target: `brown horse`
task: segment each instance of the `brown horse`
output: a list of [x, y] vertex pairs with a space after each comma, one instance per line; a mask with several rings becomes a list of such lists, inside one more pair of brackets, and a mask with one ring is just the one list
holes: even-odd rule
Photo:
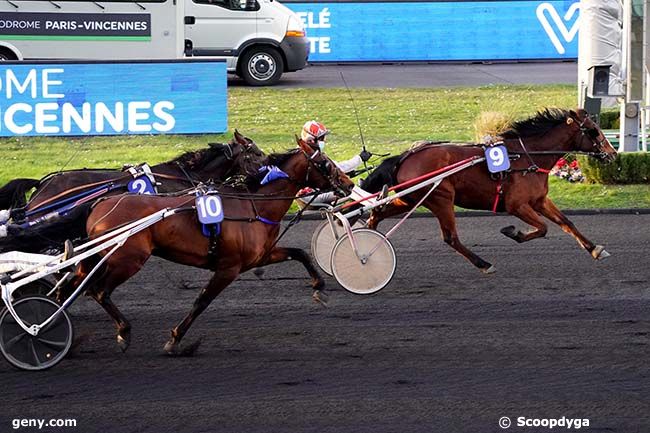
[[[610, 161], [616, 157], [616, 151], [584, 110], [573, 111], [554, 109], [545, 109], [529, 119], [514, 123], [511, 129], [502, 134], [503, 141], [510, 155], [520, 155], [518, 159], [512, 162], [510, 171], [503, 177], [496, 178], [490, 174], [485, 164], [476, 165], [444, 179], [423, 203], [438, 219], [444, 241], [483, 272], [490, 273], [494, 271], [494, 267], [464, 246], [458, 238], [454, 213], [454, 205], [469, 209], [506, 211], [534, 227], [534, 231], [518, 232], [514, 226], [505, 227], [500, 232], [519, 243], [546, 236], [547, 227], [541, 216], [548, 218], [574, 237], [595, 259], [602, 259], [610, 255], [600, 246], [594, 244], [578, 231], [574, 225], [556, 206], [548, 196], [548, 172], [563, 154], [573, 152], [587, 153], [603, 160]], [[361, 186], [372, 192], [379, 191], [384, 183], [395, 185], [473, 156], [481, 156], [485, 150], [479, 145], [459, 145], [436, 143], [426, 144], [385, 161]], [[381, 220], [410, 210], [424, 195], [429, 188], [425, 188], [394, 201], [382, 209], [374, 209], [368, 222], [369, 228], [376, 228]]]
[[[232, 175], [256, 172], [261, 161], [265, 156], [252, 140], [244, 136], [235, 130], [233, 138], [228, 144], [211, 143], [208, 148], [185, 153], [169, 161], [152, 166], [151, 170], [159, 184], [158, 189], [160, 193], [174, 192], [191, 187], [193, 183], [205, 182], [209, 180], [221, 181]], [[35, 211], [54, 202], [91, 190], [109, 182], [126, 183], [133, 177], [130, 173], [120, 169], [79, 169], [51, 173], [39, 180], [31, 179], [15, 179], [0, 189], [0, 209], [24, 207], [21, 212]], [[25, 193], [32, 187], [36, 188], [29, 201], [25, 203]], [[114, 195], [123, 193], [127, 188], [117, 188], [106, 194]]]
[[[5, 226], [7, 236], [0, 236], [0, 252], [16, 250], [35, 253], [58, 249], [66, 239], [74, 240], [85, 236], [85, 225], [79, 224], [70, 226], [81, 230], [64, 232], [58, 229], [60, 224], [68, 224], [80, 214], [84, 219], [87, 214], [85, 209], [75, 210], [85, 204], [89, 205], [97, 199], [96, 194], [89, 196], [85, 203], [75, 203], [69, 199], [78, 194], [113, 183], [118, 187], [99, 191], [102, 197], [121, 194], [126, 191], [126, 183], [133, 177], [130, 173], [118, 170], [102, 169], [92, 170], [71, 170], [45, 177], [24, 209], [12, 209], [12, 217], [21, 219]], [[158, 193], [171, 193], [191, 188], [194, 182], [224, 182], [229, 176], [256, 174], [266, 156], [252, 140], [235, 131], [233, 140], [228, 144], [211, 144], [209, 148], [185, 153], [173, 160], [150, 167], [159, 184]], [[69, 204], [73, 209], [62, 210]]]
[[[299, 140], [299, 149], [285, 154], [269, 156], [268, 164], [277, 166], [290, 177], [273, 181], [261, 187], [252, 195], [226, 187], [218, 188], [222, 199], [225, 219], [221, 224], [221, 233], [214, 244], [203, 234], [195, 211], [191, 207], [196, 197], [187, 195], [173, 197], [129, 195], [110, 197], [98, 202], [90, 212], [86, 222], [87, 232], [90, 237], [96, 237], [118, 226], [149, 215], [161, 209], [188, 207], [188, 211], [170, 217], [133, 236], [113, 255], [108, 259], [88, 293], [103, 307], [116, 323], [118, 345], [125, 351], [130, 341], [130, 324], [109, 298], [112, 291], [139, 271], [151, 255], [156, 255], [178, 263], [213, 270], [214, 275], [206, 287], [202, 289], [189, 314], [171, 331], [171, 337], [164, 349], [170, 354], [181, 354], [180, 342], [192, 323], [220, 292], [237, 278], [239, 274], [253, 268], [294, 259], [301, 261], [310, 271], [315, 292], [322, 287], [322, 280], [306, 252], [296, 248], [283, 248], [275, 246], [282, 218], [289, 209], [296, 193], [303, 187], [333, 189], [340, 197], [349, 194], [354, 184], [326, 155]], [[91, 261], [84, 261], [80, 265], [69, 289], [76, 287], [93, 267]]]

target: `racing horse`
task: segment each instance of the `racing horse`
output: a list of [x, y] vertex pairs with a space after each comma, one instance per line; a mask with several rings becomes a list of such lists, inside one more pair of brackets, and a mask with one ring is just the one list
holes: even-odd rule
[[[58, 248], [65, 239], [61, 239], [57, 230], [51, 235], [47, 224], [68, 218], [76, 218], [73, 208], [54, 216], [57, 211], [46, 210], [52, 206], [56, 206], [57, 200], [66, 200], [74, 194], [111, 183], [118, 184], [133, 177], [130, 173], [117, 170], [73, 170], [45, 178], [25, 208], [12, 210], [11, 215], [15, 219], [25, 215], [24, 211], [31, 211], [56, 212], [42, 218], [43, 213], [38, 214], [33, 218], [41, 217], [44, 221], [36, 225], [20, 224], [0, 225], [0, 232], [7, 235], [0, 235], [0, 252], [15, 250], [36, 253]], [[157, 180], [162, 180], [159, 192], [174, 192], [191, 187], [194, 182], [223, 181], [231, 175], [242, 174], [256, 174], [266, 156], [252, 140], [235, 131], [233, 140], [227, 145], [215, 144], [206, 149], [186, 153], [171, 161], [152, 166], [152, 172]], [[125, 187], [109, 189], [107, 185], [101, 196], [115, 195], [124, 192]], [[81, 237], [86, 233], [69, 232], [67, 236], [70, 240]], [[98, 198], [91, 195], [84, 200], [89, 203]]]
[[[454, 205], [469, 209], [505, 211], [535, 228], [529, 232], [517, 231], [513, 225], [500, 230], [504, 235], [520, 243], [546, 236], [547, 228], [542, 216], [559, 225], [562, 230], [572, 235], [583, 248], [589, 252], [594, 259], [604, 259], [610, 255], [602, 246], [596, 245], [586, 238], [558, 208], [548, 196], [548, 173], [562, 155], [573, 152], [584, 153], [610, 163], [616, 156], [616, 151], [584, 110], [544, 109], [528, 119], [516, 122], [506, 131], [501, 134], [501, 138], [509, 154], [519, 156], [512, 163], [509, 171], [500, 176], [492, 176], [485, 165], [477, 165], [445, 178], [423, 203], [438, 219], [443, 240], [483, 272], [490, 273], [495, 271], [494, 266], [481, 258], [462, 244], [457, 234], [454, 210]], [[378, 192], [386, 184], [391, 186], [448, 166], [464, 159], [484, 155], [483, 146], [474, 144], [461, 145], [446, 143], [425, 143], [402, 154], [385, 160], [361, 185], [369, 192]], [[394, 201], [384, 207], [372, 211], [368, 223], [369, 228], [375, 229], [383, 219], [410, 210], [428, 191], [424, 188]]]
[[[211, 180], [221, 181], [232, 175], [257, 172], [260, 162], [265, 156], [252, 140], [244, 136], [235, 130], [233, 139], [227, 144], [213, 143], [208, 148], [195, 151], [187, 152], [171, 160], [151, 167], [152, 174], [160, 184], [158, 190], [162, 193], [178, 191], [192, 186], [191, 184]], [[116, 169], [81, 169], [52, 173], [39, 180], [33, 179], [15, 179], [0, 189], [0, 209], [21, 208], [16, 214], [37, 210], [54, 202], [111, 182], [127, 182], [133, 175], [127, 171]], [[29, 201], [25, 202], [25, 193], [32, 188], [36, 188]], [[117, 188], [110, 192], [116, 194], [124, 192], [125, 188]]]
[[[110, 299], [113, 290], [138, 272], [152, 254], [178, 263], [212, 270], [215, 274], [200, 293], [188, 315], [173, 329], [164, 349], [168, 354], [182, 354], [181, 340], [193, 322], [211, 302], [218, 295], [243, 272], [253, 268], [294, 259], [303, 263], [311, 272], [315, 298], [323, 280], [314, 267], [308, 254], [298, 248], [281, 248], [276, 246], [281, 220], [289, 209], [296, 194], [303, 187], [334, 190], [341, 197], [348, 195], [355, 185], [325, 154], [298, 139], [299, 148], [284, 154], [269, 155], [267, 163], [278, 167], [289, 177], [277, 179], [262, 186], [252, 194], [231, 187], [223, 186], [219, 188], [225, 218], [221, 224], [219, 236], [214, 240], [203, 235], [194, 206], [195, 195], [165, 196], [125, 195], [108, 197], [97, 202], [88, 213], [85, 225], [88, 237], [95, 238], [110, 230], [165, 208], [188, 210], [165, 219], [131, 237], [108, 259], [89, 285], [88, 293], [100, 304], [113, 319], [117, 327], [117, 343], [125, 351], [130, 343], [130, 324]], [[89, 259], [80, 263], [68, 290], [74, 290], [86, 276], [96, 262]]]

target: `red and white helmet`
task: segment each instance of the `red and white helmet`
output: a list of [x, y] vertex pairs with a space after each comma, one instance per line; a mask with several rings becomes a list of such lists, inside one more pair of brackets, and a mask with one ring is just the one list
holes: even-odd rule
[[301, 132], [301, 136], [302, 140], [312, 145], [322, 141], [323, 142], [326, 135], [330, 132], [322, 123], [313, 120], [309, 120], [304, 124]]

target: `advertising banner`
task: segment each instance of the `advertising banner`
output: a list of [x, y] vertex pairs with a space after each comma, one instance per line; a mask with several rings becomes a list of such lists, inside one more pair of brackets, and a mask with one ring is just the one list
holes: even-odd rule
[[320, 62], [337, 61], [459, 61], [557, 59], [577, 59], [579, 18], [579, 1], [478, 1], [438, 2], [308, 2], [287, 3], [288, 7], [297, 13], [304, 22], [311, 45], [310, 61]]
[[227, 131], [227, 98], [226, 65], [223, 61], [188, 61], [110, 62], [74, 62], [18, 63], [0, 62], [0, 136], [36, 135], [73, 136], [81, 135], [221, 133]]
[[0, 39], [5, 40], [114, 40], [147, 41], [151, 40], [151, 14], [114, 14], [68, 13], [36, 13], [6, 12], [0, 14]]

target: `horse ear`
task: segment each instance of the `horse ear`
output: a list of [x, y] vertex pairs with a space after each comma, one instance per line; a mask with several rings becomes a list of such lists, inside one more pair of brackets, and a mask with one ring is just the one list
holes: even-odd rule
[[234, 134], [234, 139], [238, 144], [245, 145], [247, 144], [247, 142], [244, 136], [242, 134], [241, 135], [237, 129], [235, 129]]
[[299, 148], [304, 152], [308, 154], [311, 154], [313, 151], [309, 145], [298, 136], [296, 134], [295, 138]]

